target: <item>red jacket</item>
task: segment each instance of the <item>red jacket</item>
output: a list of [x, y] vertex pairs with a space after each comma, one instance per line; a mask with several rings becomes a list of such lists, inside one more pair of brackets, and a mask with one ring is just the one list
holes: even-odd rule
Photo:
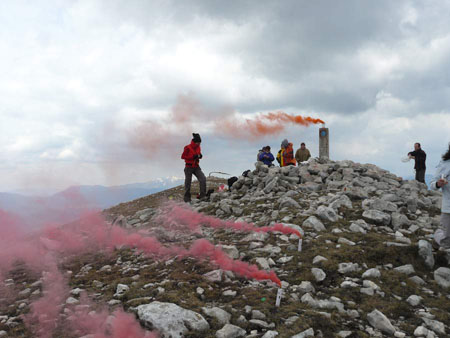
[[190, 144], [185, 146], [183, 152], [180, 159], [184, 159], [186, 163], [186, 167], [192, 167], [196, 168], [199, 167], [199, 158], [195, 159], [194, 158], [195, 154], [201, 157], [201, 149], [200, 145], [195, 143], [192, 140]]

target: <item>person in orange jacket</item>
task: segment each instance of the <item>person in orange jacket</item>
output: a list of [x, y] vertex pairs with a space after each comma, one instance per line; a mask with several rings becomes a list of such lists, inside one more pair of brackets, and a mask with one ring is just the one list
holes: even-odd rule
[[199, 182], [200, 188], [200, 193], [199, 198], [204, 199], [206, 195], [206, 178], [199, 165], [199, 161], [203, 158], [201, 151], [200, 142], [201, 144], [201, 138], [199, 134], [193, 133], [193, 138], [190, 144], [185, 146], [182, 154], [181, 159], [185, 160], [185, 188], [184, 201], [188, 203], [191, 201], [191, 189], [192, 175], [195, 175]]
[[284, 139], [281, 144], [281, 148], [277, 155], [277, 160], [280, 164], [281, 168], [282, 167], [290, 165], [296, 166], [296, 161], [294, 157], [293, 144], [291, 143], [286, 139]]

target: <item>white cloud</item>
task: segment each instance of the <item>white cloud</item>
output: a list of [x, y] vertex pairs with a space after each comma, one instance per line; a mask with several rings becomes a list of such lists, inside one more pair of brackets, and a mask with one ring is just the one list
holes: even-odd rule
[[[418, 1], [336, 2], [262, 1], [257, 4], [237, 2], [232, 5], [214, 1], [125, 2], [114, 0], [74, 1], [0, 1], [0, 73], [3, 79], [0, 84], [0, 188], [26, 181], [28, 186], [37, 183], [19, 176], [33, 177], [51, 175], [62, 179], [53, 185], [71, 183], [124, 183], [181, 173], [183, 164], [178, 153], [169, 155], [173, 164], [169, 167], [166, 160], [150, 161], [130, 146], [127, 132], [143, 121], [156, 120], [174, 134], [170, 113], [179, 95], [191, 93], [206, 109], [192, 125], [205, 136], [205, 170], [242, 171], [252, 165], [255, 149], [268, 142], [275, 148], [285, 135], [295, 141], [306, 140], [312, 149], [317, 147], [317, 129], [290, 128], [282, 135], [253, 142], [224, 141], [216, 136], [212, 128], [214, 117], [232, 110], [251, 117], [256, 113], [277, 110], [323, 118], [329, 126], [333, 140], [332, 153], [339, 159], [349, 158], [371, 162], [402, 173], [408, 171], [397, 161], [415, 140], [421, 140], [429, 154], [430, 163], [437, 160], [445, 147], [449, 124], [450, 6], [444, 2], [424, 3]], [[189, 141], [191, 130], [177, 130], [176, 144]]]

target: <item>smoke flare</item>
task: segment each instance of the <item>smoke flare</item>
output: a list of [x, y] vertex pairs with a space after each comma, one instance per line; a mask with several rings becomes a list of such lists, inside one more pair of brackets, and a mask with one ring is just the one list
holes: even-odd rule
[[299, 115], [291, 115], [281, 111], [257, 115], [259, 116], [253, 119], [247, 119], [243, 120], [235, 115], [216, 121], [215, 126], [217, 131], [226, 137], [232, 136], [242, 139], [256, 139], [268, 135], [275, 135], [280, 133], [285, 130], [288, 123], [307, 127], [313, 124], [324, 124], [325, 122], [318, 118], [306, 117]]

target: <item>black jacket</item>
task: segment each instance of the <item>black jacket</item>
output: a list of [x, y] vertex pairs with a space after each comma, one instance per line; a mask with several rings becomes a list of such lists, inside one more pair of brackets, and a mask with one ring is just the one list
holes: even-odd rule
[[426, 163], [425, 165], [426, 159], [426, 154], [422, 149], [418, 149], [420, 150], [410, 152], [407, 154], [415, 157], [415, 165], [414, 169], [419, 170], [427, 169], [426, 168]]

